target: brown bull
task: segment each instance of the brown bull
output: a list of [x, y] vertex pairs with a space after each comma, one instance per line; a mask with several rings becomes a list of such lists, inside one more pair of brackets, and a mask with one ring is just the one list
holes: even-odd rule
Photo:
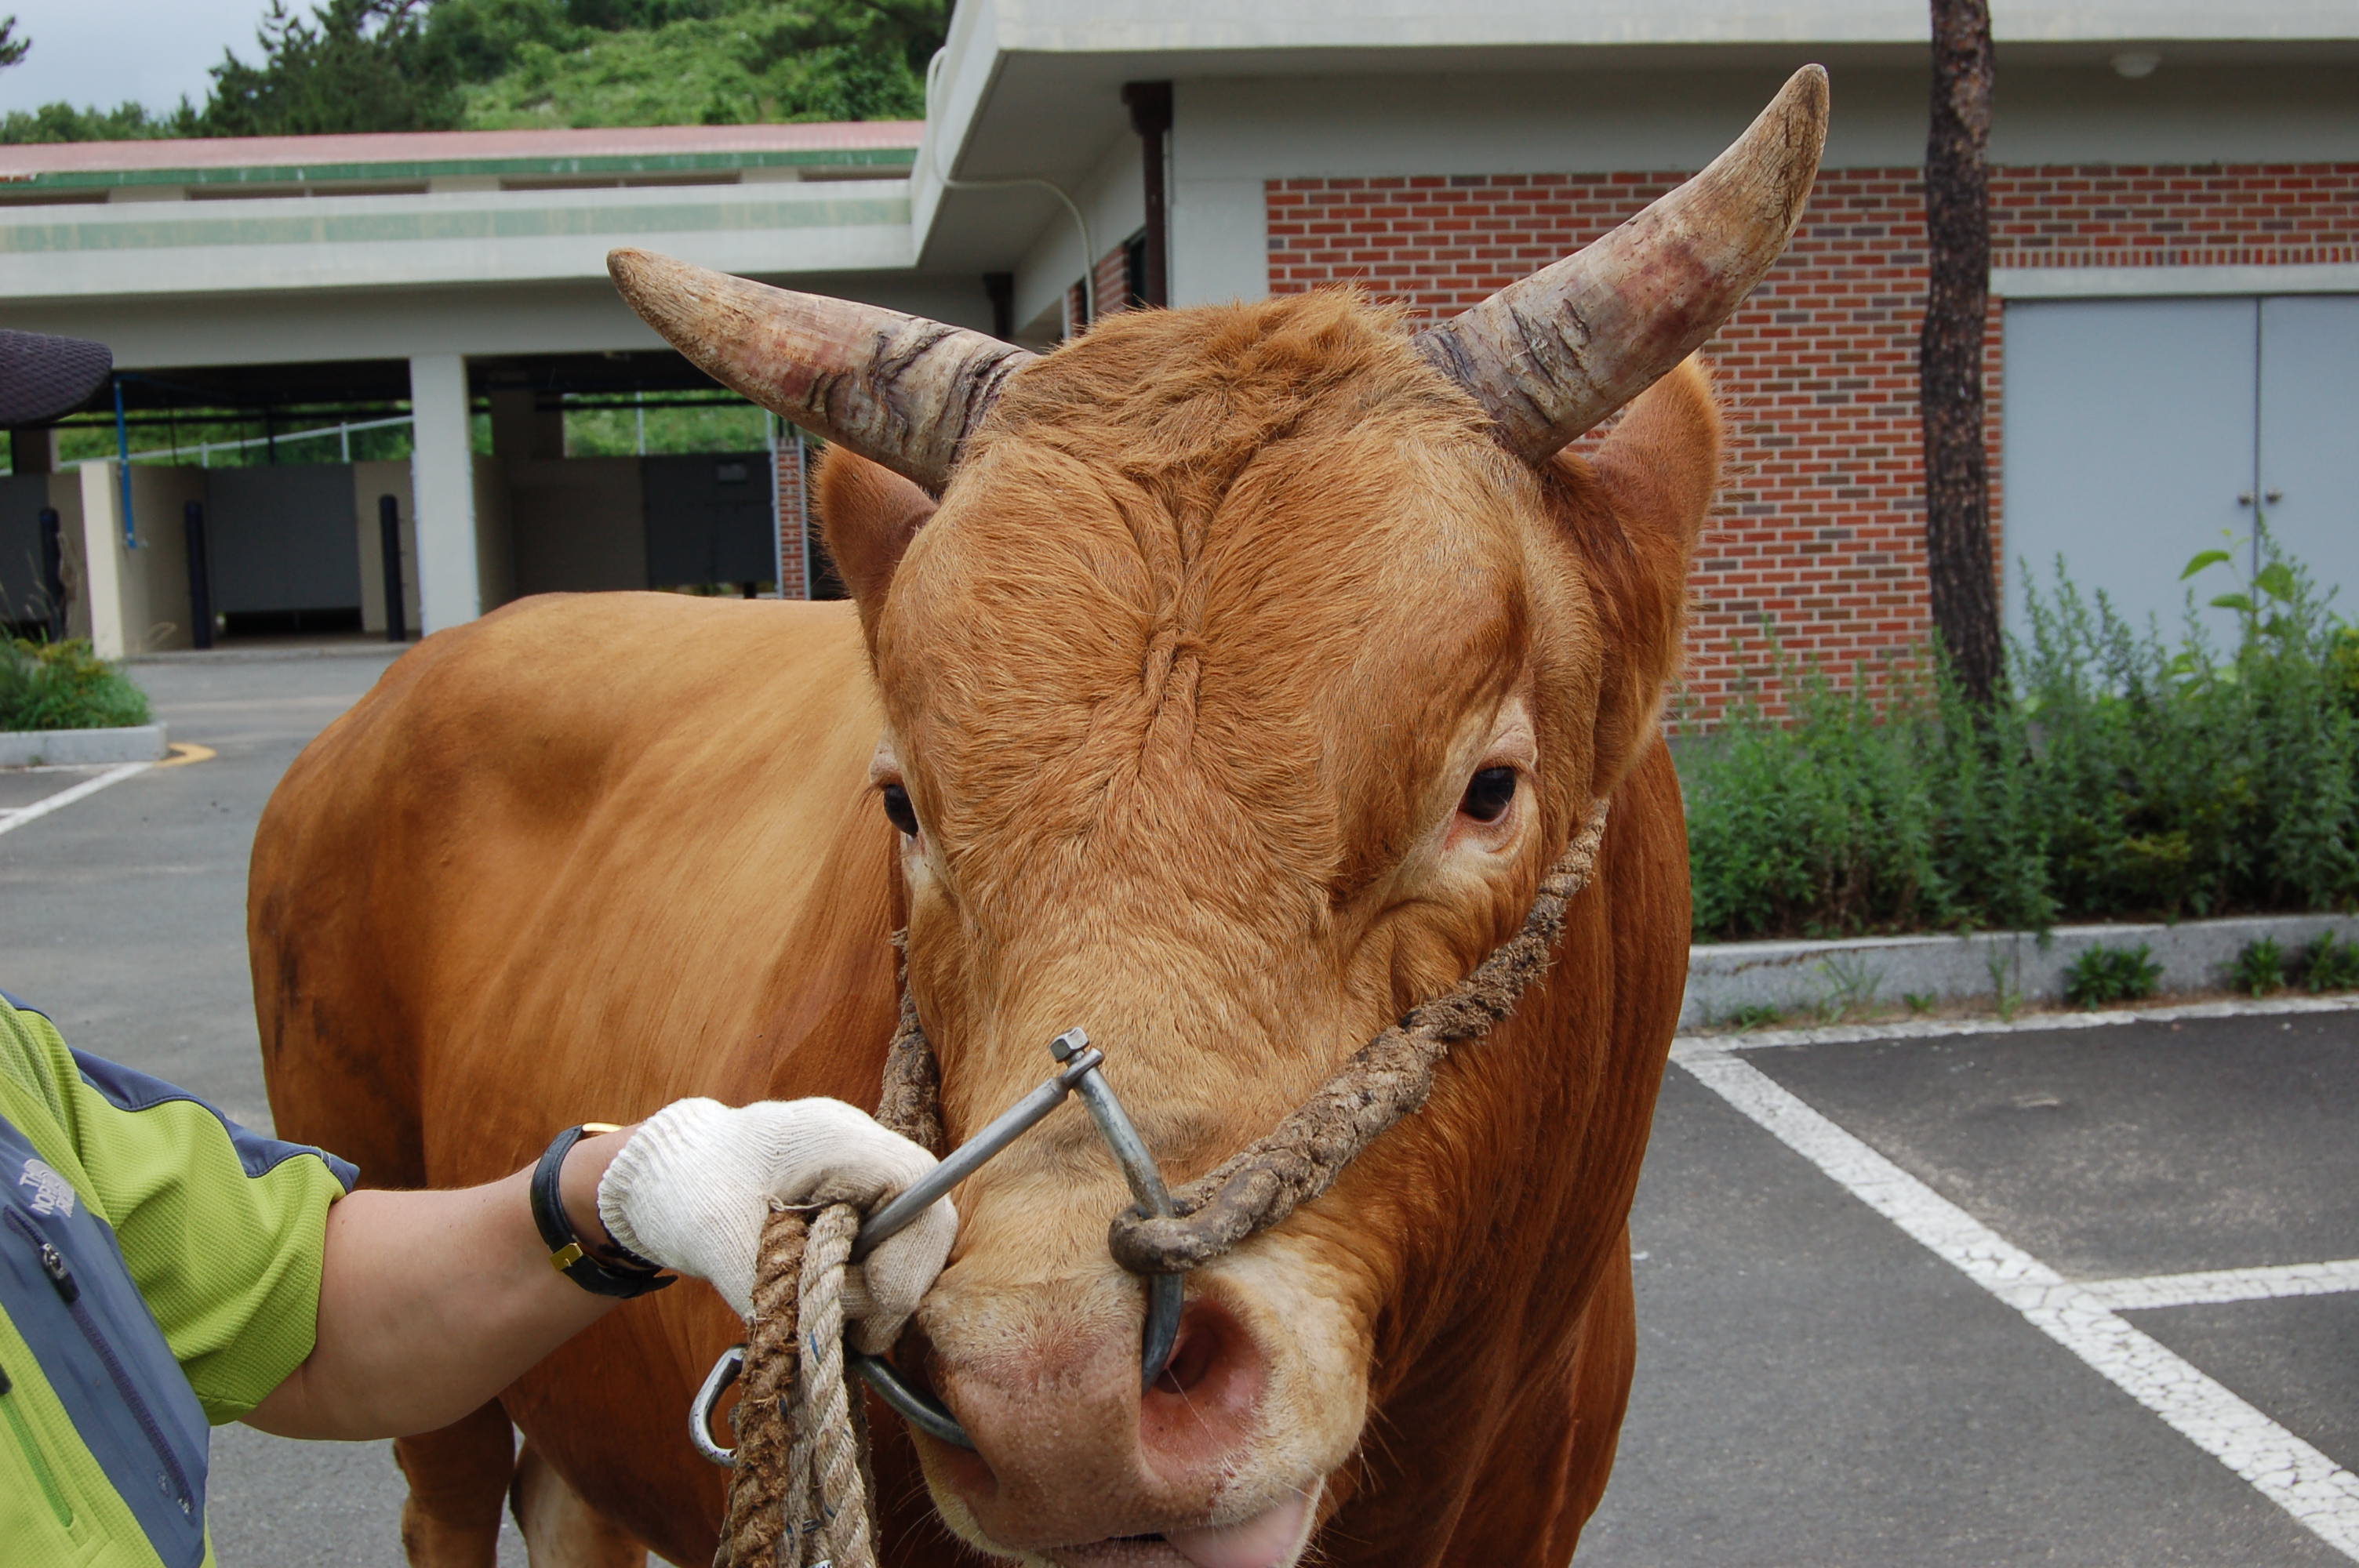
[[[1168, 1173], [1185, 1181], [1268, 1130], [1386, 1022], [1451, 985], [1521, 923], [1538, 880], [1601, 795], [1613, 803], [1594, 883], [1571, 906], [1553, 969], [1506, 1024], [1443, 1065], [1430, 1102], [1284, 1224], [1195, 1273], [1171, 1369], [1140, 1391], [1141, 1287], [1108, 1255], [1107, 1223], [1128, 1195], [1079, 1110], [1064, 1110], [962, 1187], [960, 1246], [897, 1357], [929, 1379], [978, 1444], [950, 1449], [876, 1412], [887, 1561], [951, 1563], [971, 1545], [1028, 1563], [1279, 1568], [1309, 1549], [1332, 1563], [1563, 1563], [1606, 1484], [1635, 1340], [1625, 1219], [1684, 976], [1688, 913], [1681, 806], [1654, 717], [1680, 644], [1687, 557], [1715, 486], [1720, 426], [1691, 351], [1782, 248], [1808, 188], [1823, 118], [1823, 78], [1805, 72], [1720, 164], [1623, 232], [1425, 335], [1343, 295], [1119, 317], [1041, 360], [964, 333], [623, 254], [616, 274], [634, 303], [717, 375], [839, 442], [821, 484], [821, 516], [856, 606], [796, 606], [630, 595], [534, 600], [427, 641], [296, 763], [262, 824], [250, 902], [257, 1002], [278, 1130], [338, 1149], [385, 1185], [473, 1184], [517, 1168], [571, 1120], [633, 1119], [680, 1096], [875, 1098], [897, 999], [890, 932], [908, 928], [908, 984], [941, 1060], [945, 1122], [961, 1137], [1042, 1078], [1051, 1035], [1082, 1025]], [[459, 1427], [402, 1441], [412, 1562], [484, 1564], [512, 1476], [538, 1564], [710, 1557], [723, 1484], [685, 1441], [689, 1391], [740, 1325], [694, 1286], [625, 1306]], [[1587, 461], [1559, 449], [1624, 404], [1628, 413]]]

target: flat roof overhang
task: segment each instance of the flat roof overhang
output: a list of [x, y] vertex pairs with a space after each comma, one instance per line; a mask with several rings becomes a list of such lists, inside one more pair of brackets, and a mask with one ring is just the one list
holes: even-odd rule
[[905, 179], [742, 186], [352, 196], [30, 208], [0, 214], [0, 297], [16, 303], [252, 293], [258, 284], [276, 291], [603, 280], [606, 251], [626, 244], [656, 249], [725, 271], [765, 276], [908, 270], [914, 263]]
[[751, 169], [874, 169], [881, 178], [906, 171], [923, 132], [922, 122], [889, 122], [465, 132], [422, 132], [28, 145], [0, 147], [0, 190], [87, 190], [178, 185], [218, 189], [241, 186], [514, 177], [549, 178], [679, 174]]
[[[1812, 59], [1837, 70], [1921, 67], [1928, 49], [1929, 15], [1918, 0], [1614, 0], [1572, 6], [1557, 0], [1477, 0], [1453, 8], [1380, 2], [1339, 8], [1329, 0], [1195, 0], [1182, 7], [1154, 0], [967, 0], [956, 13], [911, 181], [917, 260], [926, 267], [985, 271], [1008, 267], [1063, 211], [1053, 194], [1036, 189], [952, 189], [945, 179], [1048, 178], [1071, 187], [1089, 176], [1132, 130], [1119, 92], [1127, 81], [1332, 77], [1788, 70]], [[2252, 0], [2226, 6], [2201, 0], [2123, 0], [2100, 7], [2071, 0], [2025, 0], [1996, 16], [2001, 70], [2102, 63], [2125, 47], [2155, 46], [2180, 63], [2359, 65], [2359, 10], [2345, 0]]]

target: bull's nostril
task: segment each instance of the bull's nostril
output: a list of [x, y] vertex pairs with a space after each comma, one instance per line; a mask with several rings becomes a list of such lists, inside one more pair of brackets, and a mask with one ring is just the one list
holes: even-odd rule
[[1200, 1319], [1183, 1327], [1164, 1371], [1155, 1384], [1161, 1391], [1185, 1394], [1201, 1385], [1219, 1357], [1221, 1337], [1214, 1326]]

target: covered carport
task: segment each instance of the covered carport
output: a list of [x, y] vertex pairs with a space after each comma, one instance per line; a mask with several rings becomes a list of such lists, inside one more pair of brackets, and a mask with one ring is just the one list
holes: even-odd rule
[[[125, 649], [206, 646], [264, 636], [417, 633], [421, 623], [415, 473], [419, 457], [408, 362], [386, 361], [239, 367], [170, 367], [120, 374], [121, 409], [88, 413], [19, 443], [18, 469], [35, 470], [60, 445], [88, 449], [96, 438], [132, 455], [127, 477], [115, 462], [84, 463], [82, 473], [23, 471], [0, 481], [0, 594], [21, 624], [40, 625], [54, 596], [43, 573], [38, 512], [61, 490], [77, 525], [76, 548], [60, 574], [67, 601], [86, 601], [90, 552], [115, 565], [114, 611]], [[665, 350], [583, 355], [497, 356], [467, 362], [465, 461], [479, 594], [484, 609], [529, 593], [658, 588], [776, 593], [781, 575], [776, 422], [712, 384], [677, 353]], [[647, 450], [647, 415], [678, 407], [738, 411], [736, 444], [709, 451]], [[578, 450], [567, 439], [567, 417], [620, 409], [637, 415], [642, 437], [636, 452]], [[89, 634], [87, 602], [75, 624]]]
[[[724, 270], [984, 328], [994, 317], [984, 280], [915, 270], [907, 177], [917, 125], [860, 124], [636, 128], [591, 132], [453, 133], [0, 148], [0, 286], [13, 328], [98, 339], [114, 350], [124, 408], [116, 458], [82, 451], [79, 470], [59, 471], [55, 441], [20, 432], [9, 493], [0, 495], [0, 554], [16, 548], [16, 515], [35, 489], [60, 514], [74, 630], [111, 654], [190, 644], [208, 625], [233, 638], [263, 630], [377, 631], [387, 623], [379, 507], [394, 498], [407, 629], [456, 625], [525, 592], [654, 586], [789, 594], [823, 577], [791, 530], [781, 549], [778, 496], [799, 514], [799, 440], [749, 423], [747, 442], [729, 451], [568, 453], [570, 411], [621, 402], [656, 409], [717, 393], [620, 302], [604, 274], [608, 249], [636, 244]], [[227, 462], [171, 446], [176, 420], [228, 409], [266, 418], [280, 460]], [[391, 420], [408, 436], [398, 456], [339, 451], [287, 432]], [[0, 595], [47, 601], [21, 569], [0, 565]], [[190, 557], [188, 519], [201, 515], [201, 551]], [[103, 427], [116, 417], [110, 406], [81, 417]]]

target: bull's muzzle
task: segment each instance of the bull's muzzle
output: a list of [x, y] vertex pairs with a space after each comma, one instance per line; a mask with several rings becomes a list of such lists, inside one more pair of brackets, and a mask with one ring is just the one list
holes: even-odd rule
[[[1130, 1187], [1138, 1214], [1149, 1217], [1170, 1216], [1175, 1208], [1157, 1162], [1103, 1074], [1103, 1054], [1078, 1027], [1058, 1035], [1049, 1045], [1060, 1070], [943, 1159], [930, 1173], [880, 1208], [862, 1225], [852, 1249], [855, 1262], [908, 1224], [1058, 1108], [1071, 1094], [1078, 1094]], [[972, 1450], [976, 1446], [945, 1405], [908, 1381], [885, 1358], [847, 1351], [847, 1360], [853, 1370], [912, 1425], [944, 1443]], [[1141, 1358], [1142, 1386], [1151, 1386], [1168, 1365], [1179, 1333], [1185, 1289], [1181, 1273], [1146, 1273], [1147, 1308]], [[726, 1350], [711, 1370], [691, 1406], [690, 1436], [699, 1452], [718, 1465], [734, 1465], [734, 1450], [720, 1446], [711, 1436], [711, 1417], [719, 1399], [742, 1372], [745, 1346]]]

